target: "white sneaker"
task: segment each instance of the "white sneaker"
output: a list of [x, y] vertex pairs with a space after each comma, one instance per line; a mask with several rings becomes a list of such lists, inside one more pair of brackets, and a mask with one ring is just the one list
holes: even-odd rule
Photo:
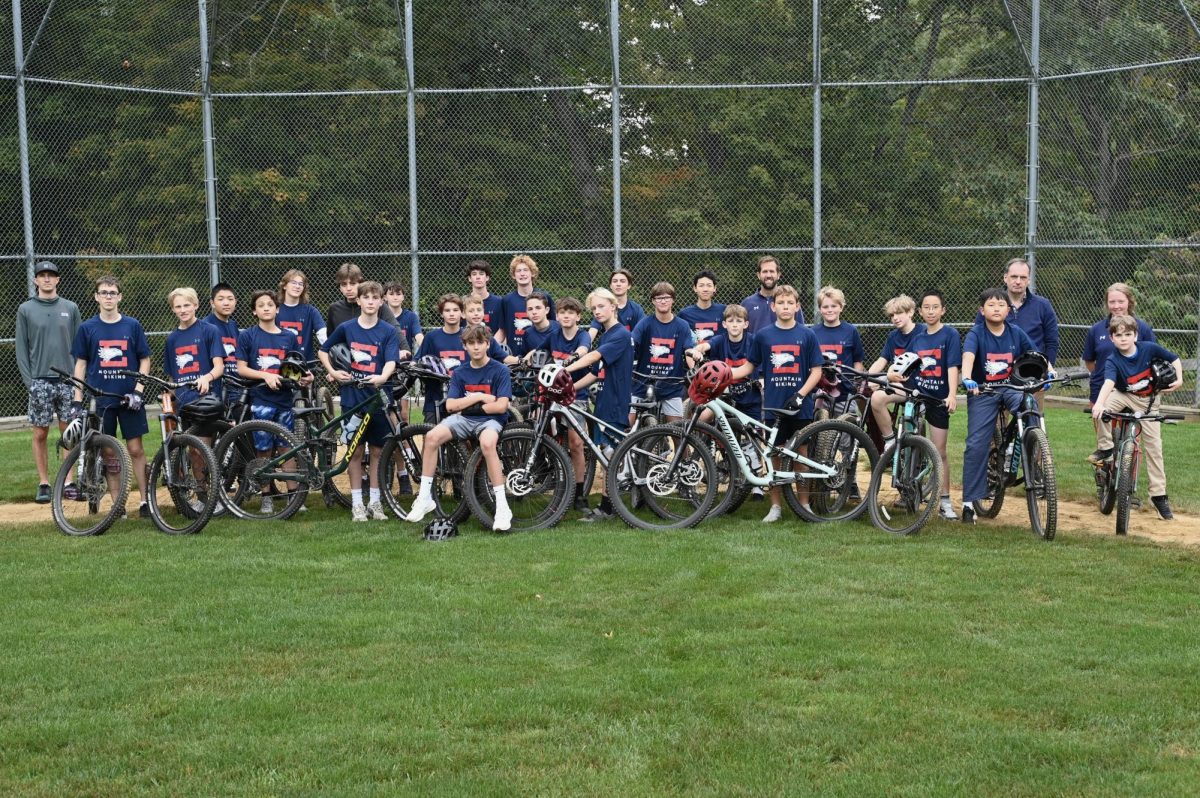
[[782, 509], [780, 505], [772, 505], [767, 515], [763, 518], [762, 523], [774, 523], [780, 521], [782, 518]]
[[366, 508], [371, 520], [380, 521], [384, 521], [388, 520], [388, 517], [382, 506], [381, 502], [377, 502], [370, 503]]
[[362, 505], [357, 505], [352, 508], [352, 522], [364, 522], [368, 521], [367, 508]]
[[270, 514], [274, 512], [273, 505], [273, 500], [271, 496], [265, 496], [261, 498], [260, 513], [263, 514]]
[[510, 531], [512, 522], [512, 511], [506, 504], [497, 508], [493, 524], [493, 531]]
[[951, 501], [947, 496], [940, 499], [939, 506], [939, 516], [944, 519], [953, 521], [958, 520], [958, 516], [954, 510]]
[[436, 509], [436, 505], [431, 496], [425, 495], [418, 495], [405, 519], [407, 522], [418, 523], [427, 515]]
[[305, 504], [301, 504], [298, 509], [297, 513], [305, 513], [309, 510], [307, 510], [307, 506]]

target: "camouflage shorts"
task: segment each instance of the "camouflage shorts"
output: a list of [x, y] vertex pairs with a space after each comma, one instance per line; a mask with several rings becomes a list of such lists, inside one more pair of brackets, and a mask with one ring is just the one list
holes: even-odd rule
[[73, 389], [68, 383], [38, 379], [34, 379], [29, 390], [28, 411], [31, 424], [36, 427], [50, 427], [56, 415], [61, 422], [71, 421], [71, 406], [73, 398]]

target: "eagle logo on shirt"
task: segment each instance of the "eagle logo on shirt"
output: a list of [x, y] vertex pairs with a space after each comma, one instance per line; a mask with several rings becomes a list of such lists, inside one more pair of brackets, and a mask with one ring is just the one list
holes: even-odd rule
[[278, 323], [282, 329], [294, 333], [298, 343], [302, 345], [303, 322], [297, 321], [282, 321]]
[[650, 345], [649, 349], [650, 353], [653, 358], [660, 358], [669, 356], [671, 351], [669, 347], [661, 344]]
[[228, 339], [224, 339], [223, 345], [226, 356], [230, 356], [234, 355], [236, 348], [235, 344], [230, 342]]
[[693, 332], [694, 341], [697, 343], [703, 342], [713, 336], [717, 331], [717, 324], [714, 322], [702, 322], [697, 325]]
[[277, 356], [272, 354], [260, 354], [255, 361], [259, 370], [266, 371], [278, 370], [282, 360]]
[[449, 372], [461, 365], [462, 361], [458, 358], [452, 357], [445, 357], [441, 359]]
[[1144, 378], [1135, 382], [1128, 384], [1128, 392], [1137, 395], [1144, 393], [1148, 393], [1148, 389], [1150, 385], [1150, 378]]
[[372, 355], [368, 352], [358, 349], [353, 349], [351, 352], [351, 356], [356, 363], [362, 363], [370, 361], [372, 359]]
[[98, 350], [99, 364], [100, 368], [128, 368], [128, 359], [125, 355], [129, 343], [123, 340], [100, 340]]
[[802, 348], [797, 344], [776, 344], [771, 347], [770, 361], [773, 375], [800, 374], [800, 364], [799, 359]]
[[660, 365], [664, 365], [671, 366], [674, 362], [674, 354], [676, 343], [675, 338], [669, 338], [651, 337], [648, 349], [650, 356], [650, 363]]
[[353, 361], [351, 369], [372, 374], [376, 373], [376, 365], [375, 358], [378, 353], [378, 346], [359, 342], [350, 342], [350, 353]]
[[194, 344], [181, 346], [175, 348], [175, 362], [178, 373], [180, 376], [197, 373], [200, 365], [197, 359], [198, 351], [198, 346]]
[[984, 370], [988, 380], [997, 380], [1006, 377], [1011, 367], [1011, 363], [1001, 360], [987, 360], [984, 364]]
[[934, 357], [924, 356], [921, 361], [921, 368], [922, 372], [934, 369], [937, 365], [937, 361]]
[[518, 335], [525, 333], [524, 332], [527, 328], [531, 327], [533, 323], [528, 318], [518, 317], [514, 320], [514, 327]]
[[796, 362], [795, 354], [788, 352], [773, 352], [771, 356], [771, 362], [774, 367], [778, 368]]

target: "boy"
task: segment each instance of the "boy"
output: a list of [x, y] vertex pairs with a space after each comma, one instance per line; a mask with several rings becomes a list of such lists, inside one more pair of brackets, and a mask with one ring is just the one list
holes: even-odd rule
[[915, 387], [923, 392], [944, 399], [944, 405], [927, 404], [925, 417], [928, 423], [929, 437], [938, 450], [942, 463], [942, 480], [939, 513], [943, 519], [958, 520], [950, 499], [949, 465], [947, 451], [950, 416], [956, 409], [956, 396], [962, 359], [961, 342], [957, 331], [943, 324], [946, 307], [945, 298], [941, 291], [929, 288], [921, 296], [920, 312], [926, 328], [912, 340], [912, 350], [922, 358], [921, 367], [915, 378]]
[[[591, 350], [566, 367], [568, 372], [585, 374], [576, 384], [581, 388], [586, 388], [599, 379], [603, 379], [603, 384], [595, 399], [594, 416], [616, 429], [623, 431], [628, 429], [628, 413], [632, 392], [633, 352], [631, 333], [618, 321], [616, 296], [607, 289], [599, 288], [592, 291], [586, 299], [594, 319], [600, 326], [600, 333], [594, 337]], [[605, 492], [598, 508], [581, 520], [591, 522], [609, 519], [615, 514], [610, 499]], [[616, 443], [606, 434], [600, 433], [600, 438], [609, 448]]]
[[418, 314], [413, 310], [405, 310], [403, 306], [406, 294], [402, 283], [398, 281], [390, 281], [383, 286], [385, 303], [396, 319], [396, 328], [400, 334], [400, 351], [414, 351], [420, 347], [424, 337]]
[[[395, 369], [399, 354], [399, 336], [394, 326], [381, 322], [378, 315], [383, 302], [383, 290], [378, 282], [368, 281], [359, 284], [357, 298], [362, 313], [356, 318], [340, 325], [324, 343], [318, 355], [331, 380], [341, 383], [340, 399], [343, 410], [349, 409], [369, 399], [374, 390], [382, 387], [390, 398], [392, 390], [386, 384]], [[369, 473], [369, 504], [364, 506], [361, 487], [362, 482], [364, 441], [374, 447], [382, 447], [390, 431], [383, 409], [372, 413], [367, 430], [350, 456], [348, 467], [351, 489], [352, 521], [387, 520], [387, 515], [382, 506], [377, 467]], [[333, 368], [328, 352], [336, 344], [346, 344], [351, 352], [351, 372]], [[365, 378], [369, 388], [347, 385], [356, 378]]]
[[[482, 315], [482, 303], [478, 300], [466, 300], [455, 294], [446, 294], [438, 299], [438, 310], [443, 320], [443, 327], [433, 329], [425, 337], [416, 355], [417, 360], [426, 355], [432, 355], [442, 360], [450, 374], [467, 360], [467, 353], [462, 340], [463, 329], [462, 324], [464, 306], [472, 308], [471, 316], [477, 318]], [[431, 383], [426, 386], [424, 414], [427, 423], [432, 423], [436, 412], [436, 407], [442, 396], [441, 383]], [[517, 358], [505, 355], [499, 344], [495, 343], [488, 349], [488, 357], [507, 363], [517, 363]]]
[[432, 494], [432, 482], [436, 468], [438, 448], [452, 439], [477, 439], [482, 451], [496, 503], [493, 531], [508, 531], [511, 527], [512, 513], [507, 503], [503, 470], [497, 449], [498, 438], [506, 418], [512, 391], [509, 370], [502, 364], [487, 357], [487, 352], [493, 340], [487, 329], [480, 325], [472, 325], [462, 334], [462, 343], [469, 356], [469, 362], [456, 369], [451, 378], [446, 405], [451, 415], [426, 434], [422, 454], [422, 475], [418, 494], [406, 519], [410, 522], [419, 522], [436, 507]]
[[[838, 363], [862, 371], [865, 354], [861, 335], [854, 325], [840, 320], [846, 303], [844, 292], [832, 286], [825, 286], [818, 292], [818, 305], [821, 321], [811, 326], [822, 354], [831, 352], [836, 355]], [[844, 393], [853, 391], [852, 380], [844, 378], [840, 382], [841, 389]]]
[[[632, 334], [634, 349], [634, 368], [655, 382], [655, 391], [661, 418], [668, 423], [681, 420], [683, 413], [683, 396], [687, 386], [682, 381], [657, 381], [667, 377], [684, 377], [689, 365], [687, 351], [692, 342], [692, 332], [689, 324], [672, 313], [675, 290], [669, 282], [658, 282], [650, 289], [655, 314], [637, 323]], [[634, 396], [645, 397], [647, 384], [646, 378], [637, 378], [634, 384]], [[633, 424], [636, 416], [631, 411], [628, 423]]]
[[[150, 514], [146, 501], [147, 481], [146, 459], [142, 438], [149, 430], [143, 399], [143, 384], [134, 378], [120, 375], [116, 371], [133, 369], [142, 374], [149, 374], [150, 352], [146, 335], [141, 324], [136, 319], [120, 314], [121, 291], [117, 277], [106, 275], [97, 278], [95, 296], [100, 313], [80, 325], [70, 351], [75, 360], [73, 376], [95, 388], [124, 397], [120, 399], [104, 396], [96, 397], [97, 407], [103, 421], [102, 429], [105, 434], [115, 435], [118, 423], [126, 443], [141, 498], [138, 515], [146, 519]], [[74, 392], [75, 407], [82, 411], [83, 393], [76, 388]]]
[[466, 298], [474, 298], [481, 301], [483, 309], [483, 324], [493, 331], [497, 330], [503, 315], [503, 308], [504, 298], [490, 293], [489, 286], [492, 268], [487, 260], [474, 260], [467, 265], [467, 275], [471, 289]]
[[[280, 371], [281, 363], [295, 344], [295, 335], [280, 328], [275, 322], [278, 311], [275, 293], [260, 289], [252, 294], [252, 311], [258, 324], [244, 330], [239, 336], [236, 348], [237, 374], [244, 379], [263, 381], [250, 389], [250, 408], [253, 419], [275, 422], [294, 432], [294, 391], [283, 386]], [[286, 448], [283, 440], [274, 440], [269, 433], [255, 432], [254, 437], [255, 447], [260, 457], [270, 457], [273, 450]], [[260, 511], [265, 514], [273, 512], [273, 484], [269, 483], [262, 488]], [[300, 381], [308, 385], [312, 378], [310, 374]], [[283, 468], [294, 469], [294, 462], [290, 460]], [[300, 511], [306, 511], [302, 504]]]
[[[799, 292], [789, 284], [775, 286], [773, 291], [775, 323], [755, 333], [753, 346], [747, 352], [747, 361], [734, 369], [732, 375], [735, 380], [746, 379], [759, 367], [763, 376], [763, 393], [764, 417], [767, 422], [773, 421], [778, 431], [775, 438], [776, 444], [783, 445], [813, 419], [814, 409], [811, 395], [820, 379], [822, 359], [816, 339], [811, 330], [797, 320], [800, 298]], [[774, 523], [782, 519], [781, 489], [774, 487], [770, 489], [771, 507], [762, 523]], [[798, 395], [802, 401], [799, 413], [794, 416], [776, 415], [771, 409], [784, 408], [793, 395]], [[807, 505], [807, 490], [801, 488], [800, 501]], [[783, 467], [776, 457], [776, 468]]]
[[[623, 267], [613, 271], [610, 275], [610, 291], [616, 298], [617, 316], [620, 323], [630, 331], [646, 316], [644, 309], [629, 296], [633, 281], [631, 272]], [[594, 322], [593, 327], [599, 328]]]
[[[335, 273], [335, 279], [344, 299], [336, 301], [329, 307], [326, 317], [328, 331], [333, 331], [342, 323], [356, 317], [360, 311], [357, 301], [357, 287], [363, 280], [363, 275], [361, 270], [356, 264], [347, 262], [338, 267]], [[379, 318], [389, 324], [396, 325], [396, 319], [387, 307], [380, 307]]]
[[[1109, 325], [1109, 335], [1115, 351], [1104, 364], [1104, 382], [1092, 410], [1093, 418], [1099, 422], [1100, 453], [1111, 457], [1113, 447], [1111, 427], [1100, 421], [1104, 410], [1150, 413], [1153, 396], [1151, 360], [1162, 359], [1171, 363], [1175, 371], [1175, 379], [1162, 393], [1174, 392], [1182, 383], [1182, 363], [1177, 355], [1155, 343], [1138, 343], [1138, 321], [1130, 315], [1114, 315]], [[1142, 442], [1147, 468], [1151, 501], [1162, 520], [1175, 520], [1166, 491], [1166, 478], [1162, 455], [1161, 422], [1145, 420], [1142, 424]]]
[[[963, 523], [976, 524], [976, 512], [973, 502], [987, 495], [986, 475], [987, 458], [996, 418], [1001, 402], [1013, 413], [1019, 409], [1023, 395], [1018, 391], [1004, 387], [1011, 374], [1013, 362], [1023, 353], [1033, 349], [1033, 343], [1025, 331], [1006, 322], [1010, 306], [1004, 289], [994, 288], [983, 292], [980, 297], [980, 310], [985, 322], [976, 325], [966, 334], [962, 349], [962, 384], [968, 393], [968, 428], [963, 461], [963, 504], [961, 519]], [[980, 384], [997, 386], [996, 393], [979, 394]]]
[[174, 392], [176, 412], [182, 411], [187, 405], [211, 391], [217, 396], [221, 395], [221, 379], [225, 369], [224, 352], [221, 336], [216, 327], [197, 321], [198, 293], [190, 287], [182, 287], [169, 292], [168, 302], [178, 321], [178, 327], [167, 336], [164, 352], [164, 371], [169, 380], [181, 384]]
[[[235, 351], [239, 334], [239, 328], [233, 318], [237, 304], [237, 300], [232, 288], [227, 283], [221, 282], [213, 286], [210, 295], [211, 313], [202, 320], [213, 327], [219, 332], [225, 358], [225, 373], [236, 374], [237, 366]], [[227, 403], [232, 403], [236, 398], [233, 391], [225, 389]]]
[[50, 424], [57, 415], [60, 433], [71, 419], [72, 389], [51, 368], [70, 372], [75, 364], [70, 353], [71, 345], [81, 323], [79, 310], [75, 303], [60, 296], [57, 290], [60, 278], [58, 265], [48, 260], [37, 263], [34, 281], [36, 290], [35, 296], [22, 304], [17, 311], [15, 348], [19, 371], [28, 393], [28, 413], [33, 430], [32, 449], [39, 482], [35, 498], [36, 503], [45, 504], [50, 502], [48, 437]]
[[[563, 363], [573, 358], [581, 357], [589, 351], [591, 343], [591, 335], [578, 326], [583, 307], [574, 297], [564, 297], [559, 300], [557, 308], [558, 313], [557, 328], [549, 334], [544, 348], [556, 362]], [[572, 429], [568, 436], [568, 447], [577, 480], [573, 502], [574, 509], [586, 513], [589, 509], [587, 496], [591, 486], [583, 484], [585, 465], [583, 440]], [[576, 386], [576, 403], [586, 405], [588, 392], [586, 387], [578, 388], [583, 375], [576, 375], [574, 379]]]
[[[499, 328], [495, 335], [497, 340], [507, 345], [511, 354], [519, 358], [524, 356], [529, 350], [524, 341], [524, 335], [531, 323], [528, 319], [526, 305], [527, 299], [534, 291], [534, 283], [539, 273], [537, 264], [530, 256], [522, 254], [514, 257], [510, 263], [510, 274], [516, 285], [515, 290], [504, 297], [502, 315]], [[555, 319], [555, 307], [552, 299], [547, 293], [548, 318]]]
[[[908, 295], [902, 294], [887, 301], [884, 306], [884, 311], [889, 317], [893, 327], [886, 340], [879, 357], [868, 370], [876, 374], [885, 371], [896, 356], [912, 350], [912, 343], [925, 328], [912, 320], [916, 310], [915, 301]], [[876, 390], [871, 396], [870, 402], [871, 412], [886, 449], [894, 437], [889, 405], [905, 401], [903, 397], [883, 390]], [[891, 382], [902, 382], [900, 376], [889, 371], [886, 378]]]
[[310, 304], [306, 276], [301, 270], [292, 269], [285, 272], [281, 278], [277, 294], [278, 310], [276, 321], [279, 327], [295, 335], [295, 345], [291, 348], [302, 353], [305, 362], [313, 360], [315, 348], [326, 340], [327, 334], [326, 324], [317, 308]]
[[526, 299], [526, 309], [527, 317], [531, 324], [524, 331], [525, 346], [527, 351], [525, 358], [527, 362], [535, 351], [548, 351], [547, 346], [552, 335], [560, 329], [558, 322], [550, 320], [548, 316], [549, 303], [547, 295], [540, 291], [535, 291]]
[[718, 333], [723, 322], [726, 305], [712, 301], [716, 288], [716, 276], [712, 271], [703, 270], [694, 277], [693, 286], [697, 301], [681, 310], [677, 315], [691, 326], [694, 344], [701, 343]]

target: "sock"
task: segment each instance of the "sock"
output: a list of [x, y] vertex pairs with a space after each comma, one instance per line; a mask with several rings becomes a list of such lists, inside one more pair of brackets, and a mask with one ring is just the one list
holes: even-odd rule
[[610, 498], [607, 496], [603, 496], [600, 503], [599, 508], [600, 511], [605, 513], [612, 514], [613, 512], [613, 507]]
[[395, 474], [399, 478], [404, 478], [408, 476], [408, 473], [405, 467], [400, 466]]
[[380, 489], [376, 488], [369, 488], [369, 500], [370, 504], [375, 504], [380, 503], [381, 498], [381, 494]]
[[422, 476], [420, 479], [419, 496], [420, 498], [431, 499], [433, 479], [432, 475], [431, 477]]
[[577, 500], [580, 498], [586, 498], [585, 488], [583, 482], [577, 482], [575, 486], [575, 494], [574, 498]]
[[352, 489], [351, 492], [352, 506], [357, 508], [362, 506], [362, 493], [361, 489]]
[[493, 486], [493, 490], [495, 497], [495, 501], [497, 509], [502, 507], [507, 508], [507, 502], [504, 485], [497, 486]]
[[769, 519], [778, 520], [782, 518], [782, 510], [781, 505], [776, 504], [772, 504], [770, 509], [767, 515], [764, 519], [765, 522]]
[[963, 509], [970, 509], [974, 512], [973, 502], [969, 501], [963, 501]]

